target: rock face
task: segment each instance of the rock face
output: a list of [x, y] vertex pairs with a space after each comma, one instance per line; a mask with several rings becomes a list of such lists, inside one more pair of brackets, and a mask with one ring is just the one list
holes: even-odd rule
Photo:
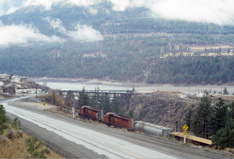
[[8, 139], [5, 137], [1, 135], [0, 136], [0, 144], [4, 144], [8, 142]]
[[13, 130], [9, 130], [7, 134], [7, 138], [11, 140], [14, 140], [16, 138], [22, 138], [23, 136], [23, 131], [21, 130], [17, 130], [15, 133]]
[[189, 99], [179, 97], [182, 94], [176, 93], [161, 92], [157, 92], [152, 95], [140, 95], [142, 96], [136, 95], [132, 96], [129, 100], [129, 104], [125, 107], [125, 110], [128, 111], [133, 110], [134, 113], [137, 119], [137, 120], [141, 120], [163, 126], [175, 129], [176, 127], [176, 122], [178, 130], [182, 131], [182, 127], [184, 123], [185, 116], [188, 112], [189, 109], [195, 109], [197, 102]]
[[9, 130], [7, 134], [7, 138], [11, 140], [13, 140], [15, 137], [15, 132], [13, 130]]

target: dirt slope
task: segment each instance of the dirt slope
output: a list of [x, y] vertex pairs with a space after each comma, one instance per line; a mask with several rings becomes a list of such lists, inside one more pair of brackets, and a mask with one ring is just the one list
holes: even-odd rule
[[133, 110], [135, 115], [137, 116], [137, 120], [141, 120], [159, 125], [168, 127], [176, 129], [175, 128], [176, 120], [180, 124], [180, 128], [184, 123], [184, 119], [189, 109], [195, 109], [198, 102], [196, 100], [192, 100], [187, 98], [182, 98], [183, 94], [182, 94], [178, 92], [156, 92], [152, 95], [135, 95], [130, 98], [129, 102], [129, 106], [125, 108], [127, 110], [125, 111]]

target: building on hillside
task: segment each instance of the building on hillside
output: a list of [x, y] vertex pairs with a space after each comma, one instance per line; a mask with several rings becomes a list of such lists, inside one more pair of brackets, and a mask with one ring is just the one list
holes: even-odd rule
[[196, 97], [203, 97], [207, 94], [206, 93], [199, 91], [196, 93]]
[[27, 77], [20, 77], [20, 81], [23, 82], [25, 82], [27, 79]]
[[3, 88], [4, 84], [3, 82], [0, 82], [0, 92], [2, 93], [3, 92]]
[[25, 81], [26, 79], [27, 81], [27, 77], [24, 77], [16, 76], [15, 75], [11, 77], [11, 82], [16, 83], [21, 83]]
[[5, 74], [0, 74], [0, 79], [1, 81], [6, 80], [10, 80], [11, 79], [11, 75]]
[[16, 91], [15, 86], [13, 83], [11, 83], [5, 86], [3, 86], [3, 92], [9, 94], [15, 94], [15, 89]]
[[20, 83], [21, 81], [20, 77], [18, 76], [12, 76], [11, 81], [11, 82], [16, 83]]

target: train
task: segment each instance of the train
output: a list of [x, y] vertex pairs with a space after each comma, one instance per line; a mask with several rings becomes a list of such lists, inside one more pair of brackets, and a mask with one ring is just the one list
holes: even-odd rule
[[134, 119], [111, 112], [106, 113], [104, 116], [103, 111], [103, 110], [98, 108], [94, 108], [90, 106], [82, 106], [79, 111], [79, 113], [78, 113], [80, 117], [85, 118], [96, 120], [104, 123], [109, 126], [112, 126], [122, 128], [126, 128], [130, 131], [134, 131]]
[[[143, 132], [146, 134], [154, 135], [158, 135], [166, 137], [170, 135], [174, 136], [176, 140], [182, 140], [184, 136], [183, 133], [179, 132], [173, 132], [173, 129], [149, 123], [142, 121], [134, 121], [134, 119], [125, 116], [119, 115], [113, 112], [107, 112], [104, 116], [103, 110], [98, 108], [96, 108], [89, 106], [82, 106], [78, 111], [77, 110], [79, 117], [89, 119], [95, 120], [103, 123], [107, 125], [108, 126], [112, 126], [121, 128], [125, 128], [130, 131], [138, 131]], [[212, 145], [212, 141], [210, 140], [205, 139], [190, 135], [187, 135], [187, 140], [192, 143], [196, 145], [208, 146], [211, 147]]]
[[[173, 132], [173, 129], [149, 123], [142, 121], [134, 121], [134, 119], [114, 113], [115, 112], [109, 112], [104, 115], [103, 110], [101, 109], [86, 105], [79, 108], [74, 109], [74, 116], [79, 116], [80, 118], [91, 119], [105, 124], [108, 126], [118, 127], [121, 128], [125, 128], [130, 131], [133, 131], [144, 132], [145, 134], [158, 135], [166, 137]], [[64, 112], [68, 112], [72, 114], [72, 109], [70, 109], [67, 107], [60, 107], [59, 109]]]

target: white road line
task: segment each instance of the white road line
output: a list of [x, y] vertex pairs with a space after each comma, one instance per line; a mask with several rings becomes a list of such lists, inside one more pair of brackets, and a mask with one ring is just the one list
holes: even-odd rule
[[80, 126], [68, 123], [48, 117], [44, 115], [39, 114], [18, 108], [10, 106], [5, 104], [4, 106], [6, 110], [10, 113], [14, 114], [39, 126], [60, 135], [65, 138], [80, 145], [82, 145], [89, 149], [90, 149], [97, 153], [97, 154], [104, 155], [110, 158], [139, 158], [137, 159], [151, 158], [158, 159], [156, 158], [172, 159], [176, 159], [175, 157], [162, 153], [139, 146], [122, 140], [111, 136], [107, 135], [91, 130], [80, 127]]

